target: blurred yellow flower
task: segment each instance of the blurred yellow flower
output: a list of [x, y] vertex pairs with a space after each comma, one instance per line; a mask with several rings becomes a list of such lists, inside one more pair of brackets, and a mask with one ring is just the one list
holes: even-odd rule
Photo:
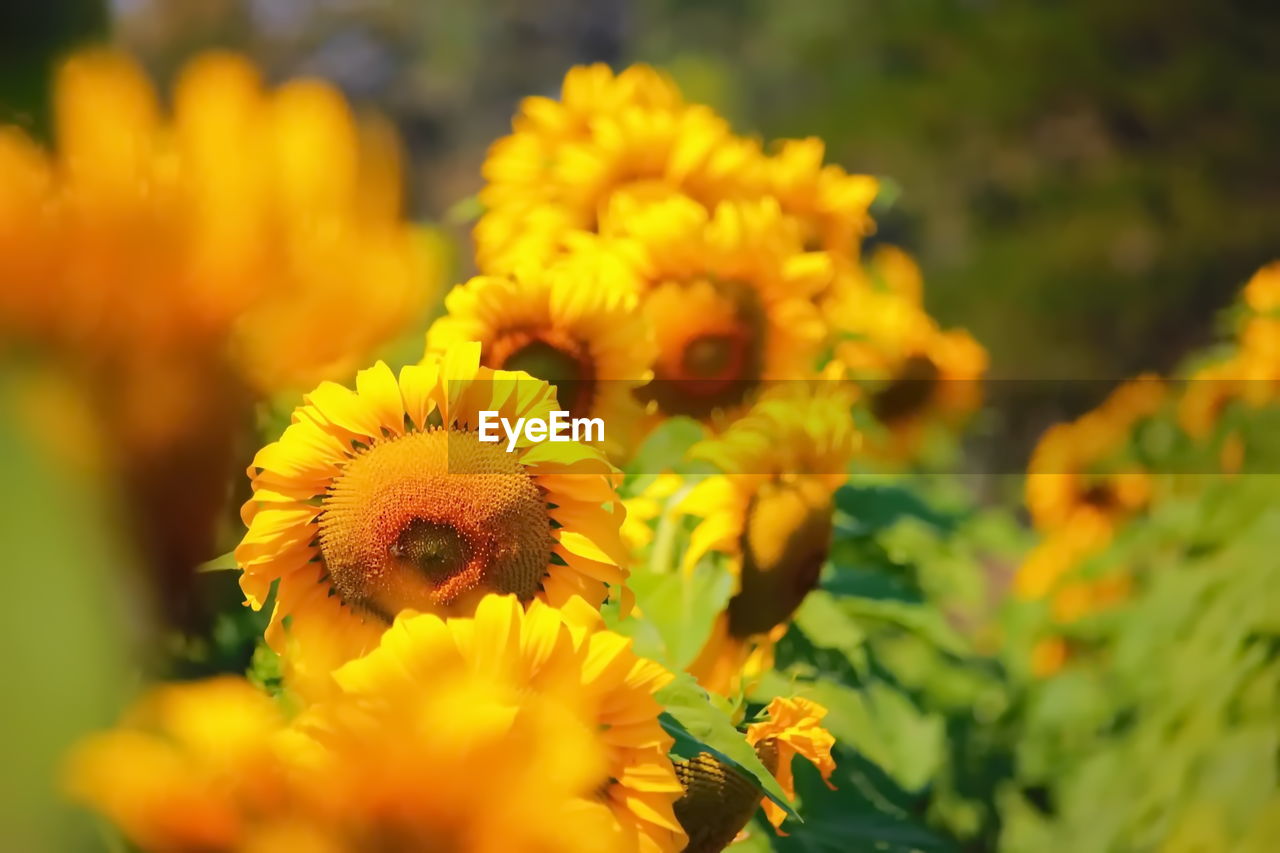
[[146, 850], [236, 850], [243, 844], [250, 812], [268, 813], [285, 805], [287, 778], [275, 760], [272, 738], [284, 724], [282, 713], [271, 699], [242, 679], [229, 676], [198, 683], [162, 687], [140, 700], [116, 729], [87, 738], [72, 752], [66, 774], [69, 793], [108, 817], [133, 841]]
[[252, 426], [252, 402], [278, 390], [347, 376], [378, 347], [416, 321], [436, 286], [428, 242], [401, 215], [399, 152], [388, 128], [379, 123], [357, 124], [339, 93], [318, 81], [296, 81], [268, 92], [247, 60], [210, 52], [184, 68], [173, 91], [171, 116], [164, 115], [155, 91], [135, 62], [120, 53], [96, 50], [73, 55], [58, 71], [54, 92], [56, 149], [46, 152], [14, 128], [0, 128], [0, 333], [57, 360], [83, 391], [127, 495], [129, 512], [171, 618], [180, 618], [191, 568], [214, 555], [214, 533], [241, 436]]
[[1032, 649], [1030, 667], [1032, 675], [1038, 678], [1048, 678], [1060, 671], [1065, 665], [1071, 653], [1065, 638], [1055, 636], [1043, 638], [1035, 642]]
[[873, 231], [869, 208], [879, 189], [879, 183], [874, 177], [847, 173], [841, 166], [823, 163], [825, 146], [821, 139], [811, 137], [804, 139], [782, 140], [775, 153], [767, 158], [765, 166], [767, 191], [777, 198], [786, 213], [799, 219], [804, 225], [803, 239], [806, 248], [827, 250], [844, 259], [856, 260], [860, 252], [860, 239]]
[[846, 376], [868, 387], [868, 408], [885, 430], [884, 436], [868, 435], [869, 454], [888, 460], [903, 460], [915, 453], [932, 425], [958, 427], [981, 403], [980, 381], [988, 369], [987, 351], [963, 329], [943, 330], [921, 307], [921, 272], [907, 253], [892, 247], [880, 247], [854, 281], [843, 283], [823, 306], [834, 331], [834, 357]]
[[599, 629], [599, 615], [577, 598], [562, 612], [537, 602], [527, 612], [514, 597], [488, 596], [472, 618], [443, 620], [431, 614], [403, 615], [368, 655], [346, 664], [335, 676], [339, 689], [286, 724], [273, 701], [239, 678], [160, 688], [115, 730], [91, 737], [74, 751], [68, 774], [71, 793], [110, 818], [136, 843], [146, 850], [304, 851], [429, 850], [649, 853], [679, 850], [685, 841], [671, 805], [682, 791], [667, 753], [671, 742], [658, 723], [659, 706], [650, 694], [670, 677], [660, 666], [633, 656], [626, 639]]
[[447, 314], [435, 322], [427, 335], [427, 351], [442, 351], [459, 342], [480, 341], [482, 365], [493, 369], [522, 370], [555, 386], [560, 404], [574, 417], [599, 417], [606, 425], [603, 445], [615, 459], [633, 445], [645, 414], [633, 391], [650, 379], [653, 356], [652, 332], [639, 311], [636, 289], [618, 280], [597, 264], [561, 262], [541, 271], [518, 272], [510, 276], [478, 276], [452, 290], [445, 299]]
[[[321, 778], [347, 774], [345, 756], [355, 757], [356, 773], [348, 777], [350, 797], [374, 797], [402, 803], [407, 810], [426, 808], [448, 814], [452, 797], [446, 788], [468, 784], [467, 774], [455, 781], [401, 750], [399, 740], [384, 736], [423, 718], [414, 707], [437, 692], [439, 673], [462, 669], [479, 684], [492, 685], [509, 708], [489, 718], [460, 704], [454, 720], [425, 722], [447, 742], [456, 743], [470, 731], [509, 726], [511, 713], [525, 714], [538, 703], [556, 705], [564, 714], [558, 726], [586, 737], [593, 766], [577, 788], [587, 801], [605, 805], [613, 816], [620, 849], [652, 853], [682, 849], [685, 838], [671, 808], [681, 792], [668, 752], [673, 742], [657, 721], [661, 708], [651, 694], [669, 682], [672, 675], [656, 663], [635, 656], [627, 638], [601, 628], [600, 615], [582, 599], [573, 599], [561, 611], [536, 601], [526, 610], [515, 597], [488, 595], [471, 618], [442, 619], [430, 614], [402, 615], [374, 651], [347, 664], [334, 674], [344, 697], [369, 716], [367, 737], [358, 730], [358, 740], [382, 745], [374, 756], [340, 746], [325, 757], [334, 764]], [[342, 740], [331, 733], [336, 716], [323, 707], [304, 715], [304, 729], [326, 746]], [[570, 752], [557, 755], [564, 768], [542, 768], [553, 785], [566, 771], [579, 772], [583, 756]], [[428, 807], [420, 803], [420, 791], [439, 791], [439, 801]], [[566, 835], [581, 835], [581, 827], [560, 827]], [[346, 706], [335, 702], [335, 708], [345, 713]]]
[[1246, 285], [1243, 292], [1245, 302], [1251, 310], [1260, 314], [1273, 313], [1280, 309], [1280, 261], [1274, 261], [1258, 270]]
[[662, 414], [705, 418], [741, 407], [764, 384], [776, 380], [805, 379], [815, 376], [815, 361], [826, 329], [810, 298], [827, 284], [833, 271], [827, 254], [802, 251], [798, 222], [784, 216], [775, 201], [721, 203], [711, 212], [685, 199], [655, 203], [620, 201], [611, 206], [604, 227], [605, 232], [637, 243], [643, 308], [655, 331], [657, 347], [653, 384], [642, 393], [656, 402]]
[[523, 435], [510, 454], [504, 445], [479, 441], [479, 411], [491, 410], [506, 418], [547, 417], [556, 406], [552, 388], [526, 374], [480, 367], [480, 345], [464, 343], [402, 370], [398, 380], [382, 362], [358, 374], [354, 390], [326, 382], [307, 395], [281, 438], [258, 452], [249, 470], [254, 493], [241, 513], [249, 529], [236, 552], [245, 597], [255, 609], [262, 606], [276, 580], [275, 605], [267, 637], [273, 648], [286, 650], [282, 619], [290, 617], [288, 665], [299, 690], [324, 689], [332, 667], [363, 651], [404, 608], [466, 614], [486, 592], [513, 593], [524, 603], [538, 597], [558, 605], [579, 594], [598, 606], [625, 578], [614, 470], [599, 450], [580, 443], [532, 443]]
[[1233, 400], [1246, 397], [1247, 381], [1242, 374], [1244, 370], [1240, 357], [1237, 355], [1224, 361], [1206, 365], [1198, 369], [1189, 377], [1185, 388], [1178, 402], [1178, 421], [1183, 430], [1194, 439], [1204, 440], [1212, 434], [1224, 412]]
[[[1220, 419], [1235, 400], [1254, 408], [1268, 405], [1280, 397], [1280, 315], [1280, 262], [1273, 262], [1257, 271], [1243, 289], [1243, 302], [1247, 311], [1229, 356], [1201, 367], [1190, 376], [1178, 406], [1178, 422], [1193, 439], [1204, 440], [1211, 436]], [[1232, 461], [1239, 467], [1246, 450], [1238, 435], [1231, 440], [1232, 446], [1223, 446], [1224, 470], [1230, 471]]]
[[[1103, 552], [1113, 540], [1117, 528], [1148, 507], [1155, 495], [1151, 475], [1124, 456], [1135, 424], [1158, 413], [1169, 397], [1166, 384], [1155, 376], [1143, 375], [1118, 385], [1099, 406], [1072, 422], [1056, 424], [1043, 435], [1032, 454], [1025, 483], [1026, 502], [1033, 523], [1045, 536], [1026, 556], [1013, 581], [1013, 593], [1025, 600], [1049, 599], [1051, 620], [1060, 625], [1070, 624], [1128, 598], [1133, 580], [1123, 571], [1096, 578], [1078, 576], [1077, 569], [1090, 558]], [[1068, 645], [1061, 637], [1042, 637], [1030, 651], [1032, 674], [1046, 678], [1059, 670], [1068, 658]]]
[[521, 263], [544, 263], [561, 250], [563, 239], [574, 231], [597, 231], [599, 217], [612, 195], [620, 193], [652, 200], [684, 195], [710, 207], [722, 199], [759, 196], [763, 187], [763, 159], [757, 143], [733, 135], [727, 122], [708, 107], [686, 103], [669, 78], [643, 64], [615, 74], [600, 64], [571, 69], [566, 76], [560, 100], [527, 98], [513, 121], [513, 133], [493, 143], [483, 169], [486, 185], [479, 196], [487, 210], [474, 229], [478, 263], [482, 272], [508, 272]]
[[816, 583], [829, 549], [833, 510], [832, 493], [846, 481], [848, 467], [861, 442], [852, 422], [850, 388], [837, 384], [800, 393], [798, 388], [781, 388], [766, 397], [720, 435], [693, 448], [690, 455], [712, 462], [722, 473], [700, 481], [681, 502], [680, 510], [699, 519], [685, 555], [686, 571], [711, 552], [727, 554], [737, 587], [709, 640], [689, 669], [707, 689], [727, 695], [735, 693], [740, 682], [772, 664], [771, 649], [790, 617]]
[[172, 119], [163, 117], [155, 92], [136, 63], [121, 54], [93, 50], [73, 56], [58, 72], [55, 90], [57, 150], [47, 155], [12, 128], [0, 133], [0, 278], [7, 331], [33, 337], [88, 363], [117, 358], [121, 351], [143, 351], [157, 358], [216, 350], [261, 394], [350, 373], [377, 346], [415, 320], [434, 287], [424, 241], [401, 216], [399, 151], [388, 127], [374, 122], [359, 127], [338, 92], [317, 81], [296, 81], [268, 93], [250, 63], [232, 55], [210, 52], [185, 67], [174, 89]]
[[1132, 580], [1125, 574], [1113, 574], [1105, 577], [1075, 579], [1063, 585], [1053, 596], [1051, 609], [1053, 620], [1060, 624], [1069, 624], [1121, 602], [1128, 598], [1132, 588]]
[[1095, 514], [1111, 524], [1120, 522], [1145, 508], [1152, 498], [1152, 480], [1146, 472], [1120, 458], [1131, 437], [1131, 430], [1141, 420], [1155, 414], [1167, 399], [1167, 388], [1162, 381], [1152, 375], [1143, 375], [1119, 385], [1101, 405], [1072, 422], [1055, 425], [1043, 435], [1032, 454], [1026, 481], [1026, 502], [1033, 521], [1039, 529], [1048, 531], [1073, 524], [1080, 515]]
[[1013, 592], [1021, 598], [1032, 600], [1044, 598], [1050, 595], [1067, 575], [1088, 557], [1100, 552], [1112, 541], [1115, 527], [1111, 519], [1099, 511], [1088, 508], [1074, 514], [1070, 522], [1052, 530], [1027, 554], [1014, 579]]

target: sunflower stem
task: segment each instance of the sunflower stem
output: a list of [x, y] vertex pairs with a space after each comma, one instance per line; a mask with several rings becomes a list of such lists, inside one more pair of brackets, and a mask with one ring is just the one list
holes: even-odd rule
[[665, 573], [671, 570], [677, 536], [681, 529], [676, 508], [693, 487], [693, 484], [686, 483], [669, 497], [664, 505], [658, 524], [649, 560], [649, 572], [657, 574]]

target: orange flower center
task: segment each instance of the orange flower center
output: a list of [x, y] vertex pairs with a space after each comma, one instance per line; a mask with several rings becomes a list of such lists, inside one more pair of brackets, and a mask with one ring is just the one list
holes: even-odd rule
[[554, 386], [559, 401], [573, 417], [589, 417], [595, 395], [596, 375], [594, 360], [588, 350], [583, 344], [556, 330], [517, 329], [504, 332], [489, 345], [486, 365], [498, 369], [523, 371]]
[[513, 593], [526, 602], [537, 593], [549, 563], [552, 543], [550, 522], [542, 493], [519, 462], [496, 444], [481, 443], [473, 432], [438, 429], [377, 441], [350, 461], [323, 498], [320, 519], [320, 550], [332, 583], [344, 602], [389, 620], [406, 607], [427, 612], [466, 612], [484, 592]]
[[816, 583], [828, 553], [832, 520], [829, 491], [818, 479], [802, 477], [794, 480], [776, 480], [764, 484], [750, 502], [740, 543], [742, 558], [740, 591], [728, 604], [729, 634], [741, 638], [767, 632], [790, 617]]
[[654, 369], [654, 382], [643, 392], [667, 413], [703, 418], [715, 410], [742, 404], [761, 379], [764, 362], [764, 313], [755, 289], [741, 283], [698, 280], [691, 282], [666, 282], [654, 289], [646, 303], [646, 310], [654, 320], [659, 337], [659, 356]]

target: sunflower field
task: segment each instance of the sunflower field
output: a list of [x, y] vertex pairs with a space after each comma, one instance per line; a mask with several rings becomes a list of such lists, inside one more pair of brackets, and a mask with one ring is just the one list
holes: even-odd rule
[[992, 356], [978, 335], [933, 314], [926, 265], [882, 233], [907, 185], [840, 165], [815, 128], [777, 139], [731, 121], [654, 63], [579, 63], [561, 68], [556, 92], [525, 92], [502, 134], [485, 140], [476, 185], [432, 222], [411, 213], [412, 131], [317, 75], [281, 75], [236, 51], [194, 48], [163, 74], [121, 45], [95, 44], [57, 53], [35, 112], [7, 112], [0, 136], [0, 538], [9, 562], [0, 633], [9, 653], [0, 845], [9, 851], [640, 853], [735, 851], [1127, 851], [1269, 853], [1280, 848], [1280, 387], [1280, 261], [1214, 284], [1235, 295], [1171, 368], [1114, 379], [1030, 379]]

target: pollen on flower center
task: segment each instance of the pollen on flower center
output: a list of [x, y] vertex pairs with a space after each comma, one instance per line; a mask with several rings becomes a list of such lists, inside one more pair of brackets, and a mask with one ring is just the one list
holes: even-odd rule
[[463, 569], [470, 558], [468, 545], [455, 528], [448, 525], [422, 519], [414, 519], [403, 529], [390, 549], [392, 555], [407, 565], [417, 569], [434, 582], [443, 583]]
[[516, 460], [495, 445], [481, 443], [473, 432], [435, 429], [379, 441], [351, 459], [323, 499], [320, 520], [320, 551], [333, 585], [344, 602], [389, 619], [405, 608], [429, 611], [464, 609], [483, 592], [513, 593], [526, 602], [536, 594], [548, 566], [552, 541], [546, 504], [540, 491]]

